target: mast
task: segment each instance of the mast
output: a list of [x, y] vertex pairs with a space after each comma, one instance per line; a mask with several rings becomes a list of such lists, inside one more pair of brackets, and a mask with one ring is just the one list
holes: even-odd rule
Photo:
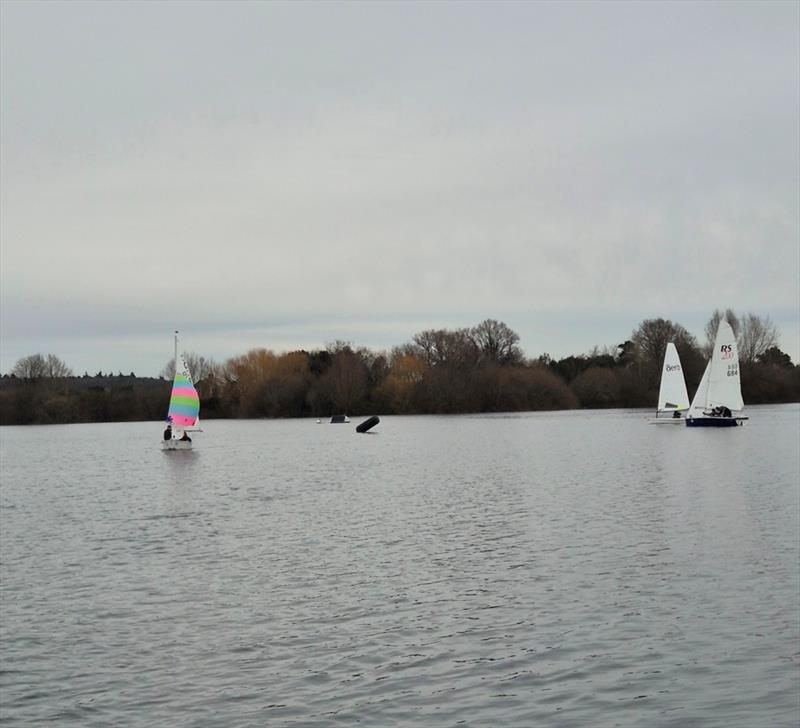
[[178, 330], [175, 330], [174, 335], [174, 376], [177, 371], [177, 362], [178, 340], [178, 334], [179, 334]]

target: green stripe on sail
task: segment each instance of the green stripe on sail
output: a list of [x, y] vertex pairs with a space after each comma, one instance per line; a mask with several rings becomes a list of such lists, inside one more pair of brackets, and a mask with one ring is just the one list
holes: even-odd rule
[[195, 405], [199, 402], [197, 395], [193, 397], [184, 395], [173, 395], [170, 400], [170, 404]]

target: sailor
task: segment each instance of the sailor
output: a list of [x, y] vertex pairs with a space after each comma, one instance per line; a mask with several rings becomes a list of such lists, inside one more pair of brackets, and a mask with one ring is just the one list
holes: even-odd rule
[[182, 437], [179, 439], [182, 441], [186, 441], [191, 442], [191, 439], [185, 431], [184, 430]]
[[166, 441], [170, 440], [172, 436], [172, 433], [171, 424], [168, 424], [165, 430], [163, 435], [163, 439]]

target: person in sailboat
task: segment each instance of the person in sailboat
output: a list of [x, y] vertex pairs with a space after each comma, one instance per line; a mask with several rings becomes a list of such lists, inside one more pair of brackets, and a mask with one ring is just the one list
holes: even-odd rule
[[182, 441], [186, 441], [191, 442], [191, 439], [185, 431], [184, 430], [182, 437], [179, 439]]
[[170, 440], [172, 436], [172, 432], [171, 423], [168, 423], [163, 435], [163, 439], [166, 441]]

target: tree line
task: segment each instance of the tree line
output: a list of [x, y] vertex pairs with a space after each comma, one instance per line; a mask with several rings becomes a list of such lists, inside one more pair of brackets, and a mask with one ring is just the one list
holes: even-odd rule
[[[327, 417], [333, 414], [435, 414], [655, 406], [666, 344], [673, 341], [679, 351], [690, 396], [695, 392], [709, 355], [720, 318], [730, 321], [738, 340], [744, 401], [749, 404], [800, 401], [800, 369], [778, 346], [778, 330], [769, 319], [752, 314], [739, 316], [730, 310], [714, 312], [705, 328], [706, 341], [700, 342], [681, 325], [662, 318], [644, 320], [622, 343], [555, 360], [546, 354], [527, 360], [519, 346], [519, 335], [502, 322], [488, 319], [475, 326], [456, 329], [430, 329], [415, 334], [411, 341], [381, 353], [338, 340], [319, 350], [277, 353], [265, 348], [256, 348], [219, 364], [194, 352], [185, 355], [202, 401], [202, 418]], [[73, 375], [68, 366], [54, 355], [35, 355], [18, 360], [11, 373], [0, 377], [0, 424], [162, 420], [167, 410], [174, 362], [167, 362], [158, 379], [119, 374]]]

